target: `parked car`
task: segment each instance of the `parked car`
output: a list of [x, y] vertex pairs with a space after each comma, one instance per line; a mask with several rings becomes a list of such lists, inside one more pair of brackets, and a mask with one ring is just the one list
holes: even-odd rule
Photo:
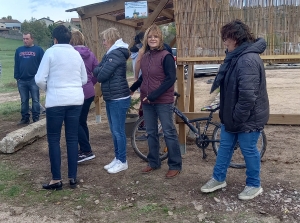
[[[197, 64], [195, 65], [194, 66], [194, 77], [197, 77], [207, 75], [216, 75], [218, 72], [220, 65], [221, 64]], [[172, 52], [174, 57], [175, 62], [177, 58], [177, 48], [172, 48]], [[184, 71], [185, 79], [187, 79], [188, 71], [188, 65], [184, 65]]]

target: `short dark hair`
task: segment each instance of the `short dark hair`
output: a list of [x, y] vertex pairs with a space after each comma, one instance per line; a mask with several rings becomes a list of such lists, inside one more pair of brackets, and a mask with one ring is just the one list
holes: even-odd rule
[[69, 44], [69, 43], [71, 39], [71, 33], [69, 29], [63, 25], [60, 25], [58, 26], [54, 29], [52, 33], [52, 37], [56, 39], [59, 44]]
[[240, 20], [236, 19], [229, 23], [228, 23], [221, 28], [221, 34], [222, 40], [226, 40], [228, 38], [235, 40], [237, 46], [241, 45], [244, 42], [253, 42], [256, 40], [252, 32], [251, 34], [250, 28], [244, 23]]
[[22, 35], [28, 35], [29, 34], [31, 39], [34, 39], [33, 34], [30, 32], [26, 31], [22, 33], [24, 34]]

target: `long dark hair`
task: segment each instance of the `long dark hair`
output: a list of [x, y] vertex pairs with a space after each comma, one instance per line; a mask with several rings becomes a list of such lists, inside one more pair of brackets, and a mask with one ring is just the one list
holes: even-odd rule
[[240, 20], [236, 19], [229, 23], [228, 23], [221, 28], [221, 34], [222, 40], [227, 40], [225, 39], [229, 38], [236, 41], [236, 45], [238, 46], [242, 44], [244, 42], [249, 42], [251, 43], [255, 41], [255, 38], [249, 27], [244, 23]]

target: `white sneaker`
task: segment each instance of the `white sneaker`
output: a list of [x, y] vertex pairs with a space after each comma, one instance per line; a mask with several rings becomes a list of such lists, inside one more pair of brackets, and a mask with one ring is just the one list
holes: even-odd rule
[[248, 200], [252, 199], [257, 196], [263, 192], [263, 188], [261, 187], [257, 187], [245, 186], [244, 190], [238, 195], [238, 198], [242, 200]]
[[128, 169], [128, 165], [127, 161], [124, 163], [123, 163], [119, 160], [117, 160], [114, 166], [107, 170], [108, 173], [117, 173], [124, 170]]
[[104, 166], [104, 169], [107, 170], [111, 168], [115, 165], [117, 161], [116, 156], [110, 163]]

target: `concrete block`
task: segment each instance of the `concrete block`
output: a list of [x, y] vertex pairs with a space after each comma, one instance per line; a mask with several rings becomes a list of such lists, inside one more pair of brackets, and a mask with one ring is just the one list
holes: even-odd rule
[[39, 121], [19, 129], [8, 134], [1, 140], [0, 145], [0, 151], [4, 153], [13, 153], [19, 150], [25, 146], [32, 143], [38, 139], [46, 135], [46, 119], [44, 118]]

